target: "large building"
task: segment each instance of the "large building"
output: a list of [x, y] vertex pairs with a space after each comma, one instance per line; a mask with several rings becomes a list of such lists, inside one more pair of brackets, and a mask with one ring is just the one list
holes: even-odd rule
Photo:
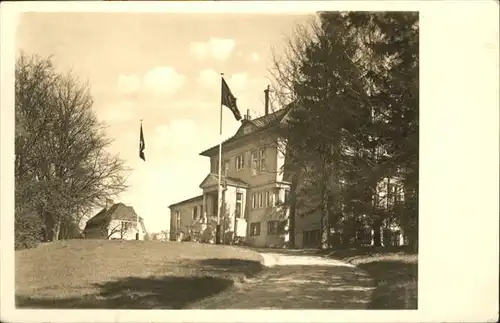
[[[284, 109], [268, 114], [266, 106], [266, 115], [252, 120], [247, 112], [234, 136], [222, 142], [222, 171], [221, 181], [223, 189], [222, 196], [221, 221], [224, 242], [228, 242], [238, 236], [250, 245], [266, 247], [283, 246], [289, 238], [286, 232], [288, 212], [282, 205], [287, 199], [290, 183], [284, 180], [282, 169], [284, 157], [278, 146], [278, 134], [274, 130], [282, 124], [288, 110]], [[171, 216], [171, 239], [176, 240], [190, 235], [202, 236], [201, 240], [212, 238], [218, 210], [218, 180], [219, 146], [217, 145], [199, 153], [210, 159], [210, 168], [200, 185], [203, 194], [170, 206]]]
[[[289, 209], [286, 207], [291, 183], [287, 180], [289, 175], [282, 171], [285, 160], [285, 155], [279, 142], [279, 128], [286, 125], [288, 107], [268, 114], [268, 106], [264, 116], [252, 120], [248, 112], [243, 119], [239, 128], [234, 135], [222, 143], [222, 165], [221, 169], [222, 201], [220, 222], [223, 242], [228, 243], [240, 237], [246, 244], [261, 247], [281, 247], [286, 245], [289, 239], [288, 224]], [[215, 229], [217, 221], [218, 201], [218, 184], [219, 146], [215, 145], [199, 154], [210, 159], [210, 167], [205, 178], [199, 183], [202, 193], [198, 196], [170, 205], [170, 240], [194, 239], [203, 242], [213, 242], [215, 238]], [[297, 206], [295, 219], [294, 246], [298, 248], [316, 248], [321, 246], [321, 214], [319, 210], [312, 213]], [[390, 208], [389, 197], [394, 198], [394, 185], [382, 180], [377, 190], [378, 198], [381, 207]], [[390, 231], [397, 232], [396, 244], [402, 244], [403, 236], [399, 227], [392, 228], [387, 222], [383, 227], [390, 227]], [[367, 236], [368, 244], [373, 244], [373, 229]]]

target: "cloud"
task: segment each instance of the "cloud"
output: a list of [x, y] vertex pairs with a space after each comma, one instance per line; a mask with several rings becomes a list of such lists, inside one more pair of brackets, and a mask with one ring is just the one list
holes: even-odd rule
[[133, 75], [124, 75], [122, 74], [118, 76], [117, 87], [120, 94], [129, 95], [134, 94], [170, 96], [176, 93], [186, 82], [186, 76], [178, 71], [173, 67], [169, 66], [158, 66], [145, 72], [143, 76]]
[[160, 94], [168, 96], [173, 94], [177, 92], [184, 84], [186, 80], [186, 76], [177, 72], [175, 68], [168, 66], [158, 67], [148, 71], [144, 76], [143, 85], [146, 90], [154, 92]]
[[221, 38], [211, 38], [205, 42], [190, 42], [190, 52], [196, 57], [200, 59], [204, 59], [209, 57], [209, 56], [219, 60], [225, 60], [230, 57], [232, 52], [235, 47], [235, 42], [233, 39]]

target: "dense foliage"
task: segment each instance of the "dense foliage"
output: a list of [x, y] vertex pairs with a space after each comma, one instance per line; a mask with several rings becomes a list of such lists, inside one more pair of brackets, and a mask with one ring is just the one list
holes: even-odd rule
[[357, 232], [366, 227], [374, 230], [374, 245], [381, 245], [383, 229], [395, 224], [401, 227], [410, 244], [417, 245], [418, 239], [418, 72], [418, 13], [406, 12], [322, 12], [311, 24], [297, 28], [286, 44], [284, 54], [275, 57], [272, 71], [275, 81], [275, 98], [283, 105], [291, 103], [287, 129], [281, 135], [287, 138], [285, 142], [287, 156], [285, 169], [292, 173], [292, 219], [314, 212], [321, 212], [321, 233], [323, 246], [330, 246], [337, 232], [347, 245], [361, 236]]

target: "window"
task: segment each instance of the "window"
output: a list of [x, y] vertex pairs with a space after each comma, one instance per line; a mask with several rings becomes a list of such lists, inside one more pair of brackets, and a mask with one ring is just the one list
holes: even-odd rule
[[252, 208], [254, 209], [259, 208], [263, 208], [268, 207], [273, 205], [274, 198], [274, 194], [270, 191], [262, 191], [264, 192], [260, 192], [254, 193], [252, 195]]
[[303, 247], [318, 247], [321, 243], [320, 234], [320, 230], [312, 230], [310, 231], [303, 231]]
[[200, 216], [203, 217], [204, 217], [203, 209], [203, 205], [200, 205]]
[[198, 207], [196, 206], [194, 206], [192, 212], [192, 220], [195, 221], [197, 219], [198, 215]]
[[235, 158], [235, 167], [237, 171], [242, 170], [244, 167], [244, 155], [240, 155]]
[[279, 190], [274, 194], [273, 198], [274, 196], [274, 201], [273, 201], [275, 206], [279, 206], [282, 202], [280, 196], [280, 192]]
[[250, 236], [259, 236], [260, 234], [260, 222], [253, 222], [255, 223], [250, 223]]
[[285, 189], [284, 192], [284, 203], [288, 203], [289, 199], [289, 190]]
[[268, 234], [283, 234], [285, 233], [286, 221], [268, 221]]
[[225, 177], [226, 175], [227, 177], [227, 175], [229, 171], [230, 166], [229, 164], [229, 160], [225, 160], [224, 163], [222, 171]]
[[287, 222], [286, 220], [284, 221], [279, 221], [278, 226], [278, 233], [280, 234], [284, 234], [286, 232], [286, 228]]
[[259, 152], [259, 170], [261, 171], [265, 171], [266, 169], [266, 158], [265, 149], [260, 149]]
[[241, 193], [236, 193], [236, 200], [235, 213], [235, 217], [237, 218], [241, 218], [242, 216], [242, 204], [243, 194]]
[[258, 170], [259, 168], [258, 164], [258, 160], [257, 151], [252, 151], [251, 154], [251, 167], [252, 175], [257, 175]]
[[278, 221], [268, 221], [268, 229], [267, 233], [270, 234], [277, 234], [278, 230]]
[[254, 209], [259, 208], [263, 208], [273, 206], [275, 198], [275, 194], [271, 191], [264, 191], [262, 192], [253, 193], [252, 196], [252, 208]]
[[241, 209], [242, 209], [241, 203], [236, 203], [235, 208], [235, 216], [236, 218], [240, 218], [242, 217], [242, 213]]
[[127, 231], [131, 228], [132, 228], [132, 223], [128, 221], [121, 221], [121, 229], [126, 232]]
[[268, 206], [274, 206], [275, 204], [276, 197], [276, 193], [272, 191], [269, 192]]

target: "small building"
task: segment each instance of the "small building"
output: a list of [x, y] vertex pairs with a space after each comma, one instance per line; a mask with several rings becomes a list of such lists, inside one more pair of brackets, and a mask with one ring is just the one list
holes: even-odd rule
[[171, 205], [169, 206], [171, 215], [170, 234], [169, 240], [174, 241], [180, 241], [188, 237], [195, 235], [199, 236], [206, 227], [202, 227], [204, 211], [203, 208], [203, 196], [201, 195]]
[[144, 222], [142, 218], [138, 216], [133, 208], [122, 203], [110, 204], [108, 202], [105, 208], [104, 208], [93, 217], [87, 221], [83, 234], [86, 239], [108, 239], [112, 240], [116, 239], [125, 240], [143, 240], [146, 233]]

